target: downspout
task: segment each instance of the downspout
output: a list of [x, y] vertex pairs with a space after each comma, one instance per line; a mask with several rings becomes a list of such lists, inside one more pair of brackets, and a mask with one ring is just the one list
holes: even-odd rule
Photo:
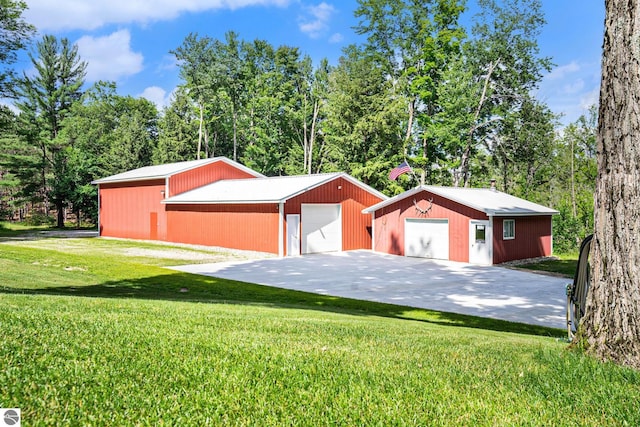
[[284, 202], [279, 202], [279, 211], [278, 234], [278, 257], [284, 257], [284, 216], [285, 212], [284, 207]]

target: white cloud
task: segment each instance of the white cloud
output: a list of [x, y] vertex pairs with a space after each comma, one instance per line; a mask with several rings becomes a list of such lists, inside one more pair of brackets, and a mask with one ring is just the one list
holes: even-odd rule
[[559, 66], [552, 70], [545, 78], [552, 80], [565, 78], [569, 74], [574, 73], [580, 71], [581, 69], [580, 65], [576, 61], [572, 61], [571, 63], [565, 65]]
[[163, 89], [157, 86], [148, 87], [140, 94], [138, 96], [146, 99], [154, 103], [160, 112], [165, 106], [169, 105], [173, 92], [168, 93]]
[[332, 43], [341, 43], [344, 39], [343, 35], [339, 33], [335, 33], [329, 38], [329, 42]]
[[21, 111], [12, 103], [14, 102], [6, 98], [0, 98], [0, 106], [2, 106], [6, 107], [12, 111], [12, 112], [17, 114]]
[[40, 31], [71, 30], [93, 30], [108, 24], [146, 23], [173, 19], [183, 13], [191, 13], [225, 9], [232, 10], [252, 6], [287, 6], [292, 0], [190, 0], [186, 1], [174, 0], [58, 0], [27, 0], [28, 8], [25, 14], [26, 20], [36, 26]]
[[136, 74], [143, 70], [143, 55], [132, 51], [130, 44], [131, 37], [128, 30], [120, 30], [107, 36], [101, 37], [84, 36], [77, 41], [78, 50], [81, 58], [88, 63], [87, 74], [86, 81], [91, 82], [99, 80], [117, 80], [120, 78]]
[[309, 16], [300, 18], [299, 24], [299, 28], [303, 33], [307, 34], [312, 38], [319, 38], [323, 33], [329, 29], [329, 22], [331, 17], [336, 11], [332, 5], [323, 2], [315, 6], [310, 6], [305, 8]]
[[565, 94], [575, 94], [580, 92], [584, 89], [585, 85], [585, 84], [584, 80], [579, 78], [572, 82], [565, 84], [562, 91]]
[[566, 125], [578, 119], [580, 115], [587, 113], [590, 106], [598, 103], [600, 79], [600, 61], [589, 62], [585, 61], [573, 61], [557, 68], [551, 73], [545, 75], [536, 94], [538, 98], [547, 103], [551, 110], [558, 114], [562, 114], [561, 123]]
[[178, 69], [178, 61], [175, 55], [164, 55], [161, 60], [159, 65], [158, 66], [156, 71], [160, 72], [165, 71], [173, 71], [177, 69]]
[[580, 107], [585, 110], [588, 110], [592, 105], [597, 105], [599, 101], [600, 87], [598, 86], [588, 93], [584, 94], [580, 100]]

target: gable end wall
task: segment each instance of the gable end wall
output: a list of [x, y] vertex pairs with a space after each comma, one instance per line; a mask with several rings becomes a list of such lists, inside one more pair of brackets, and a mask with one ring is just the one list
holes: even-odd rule
[[[469, 262], [469, 219], [488, 220], [487, 214], [426, 191], [421, 192], [378, 210], [375, 214], [375, 242], [374, 247], [375, 251], [398, 255], [404, 255], [404, 231], [405, 219], [410, 218], [435, 219], [448, 219], [449, 227], [449, 260], [464, 262]], [[414, 199], [417, 205], [419, 211], [414, 204]], [[423, 214], [420, 210], [428, 212]]]
[[247, 172], [237, 168], [223, 161], [217, 161], [190, 170], [175, 174], [169, 178], [169, 193], [168, 198], [202, 186], [224, 179], [237, 179], [254, 178], [256, 177]]

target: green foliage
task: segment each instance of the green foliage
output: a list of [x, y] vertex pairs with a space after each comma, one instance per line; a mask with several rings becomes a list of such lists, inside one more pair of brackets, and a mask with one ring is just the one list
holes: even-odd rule
[[[177, 273], [149, 265], [143, 259], [129, 260], [125, 254], [113, 255], [122, 242], [92, 240], [68, 242], [55, 250], [56, 242], [32, 242], [28, 245], [47, 244], [51, 249], [28, 248], [4, 244], [0, 256], [0, 279], [3, 304], [0, 309], [4, 340], [0, 350], [0, 398], [5, 406], [23, 407], [23, 418], [34, 424], [49, 425], [87, 423], [103, 425], [152, 424], [369, 425], [637, 425], [640, 420], [635, 404], [640, 398], [640, 376], [636, 371], [598, 362], [577, 352], [567, 351], [565, 343], [549, 337], [509, 332], [514, 324], [398, 306], [356, 301]], [[95, 253], [94, 242], [112, 250], [103, 254]]]
[[32, 77], [25, 75], [16, 82], [16, 93], [19, 99], [16, 105], [20, 109], [19, 130], [21, 147], [16, 148], [8, 170], [20, 178], [22, 173], [22, 193], [40, 193], [47, 211], [51, 202], [58, 212], [57, 225], [64, 228], [64, 217], [63, 212], [69, 201], [70, 192], [65, 142], [57, 139], [62, 129], [62, 123], [69, 114], [72, 107], [80, 98], [87, 64], [79, 59], [77, 46], [71, 45], [67, 39], [60, 39], [47, 34], [36, 44], [36, 51], [29, 54], [35, 73]]
[[17, 58], [17, 52], [25, 48], [30, 39], [35, 32], [35, 27], [25, 22], [22, 15], [27, 7], [26, 2], [19, 0], [0, 0], [0, 98], [13, 95], [12, 81], [15, 76], [14, 71], [8, 66], [16, 62]]
[[593, 232], [593, 228], [587, 228], [581, 219], [572, 215], [570, 206], [563, 204], [555, 208], [559, 210], [560, 214], [553, 217], [553, 237], [554, 251], [562, 253], [575, 252], [579, 249], [580, 243], [585, 237]]
[[45, 226], [49, 227], [54, 225], [55, 221], [47, 215], [37, 212], [27, 216], [23, 222], [24, 225], [29, 227], [38, 226]]
[[169, 106], [165, 107], [163, 112], [158, 121], [158, 141], [157, 146], [152, 155], [152, 160], [154, 164], [161, 164], [192, 160], [196, 159], [198, 125], [197, 121], [198, 119], [189, 100], [185, 88], [181, 87], [175, 93]]

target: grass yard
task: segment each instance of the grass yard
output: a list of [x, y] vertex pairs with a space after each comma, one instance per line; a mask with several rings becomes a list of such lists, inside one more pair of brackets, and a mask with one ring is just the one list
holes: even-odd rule
[[[310, 294], [181, 273], [161, 268], [188, 260], [158, 256], [161, 246], [103, 239], [48, 239], [0, 243], [0, 407], [21, 407], [24, 425], [481, 425], [587, 425], [640, 425], [640, 372], [598, 362], [569, 349], [561, 338], [563, 331], [466, 316]], [[223, 257], [212, 252], [195, 250], [194, 257]]]
[[556, 256], [557, 259], [552, 259], [535, 262], [532, 263], [519, 265], [518, 268], [526, 269], [536, 271], [555, 273], [569, 278], [573, 278], [577, 266], [578, 258], [578, 253], [574, 253], [572, 254], [561, 254]]

